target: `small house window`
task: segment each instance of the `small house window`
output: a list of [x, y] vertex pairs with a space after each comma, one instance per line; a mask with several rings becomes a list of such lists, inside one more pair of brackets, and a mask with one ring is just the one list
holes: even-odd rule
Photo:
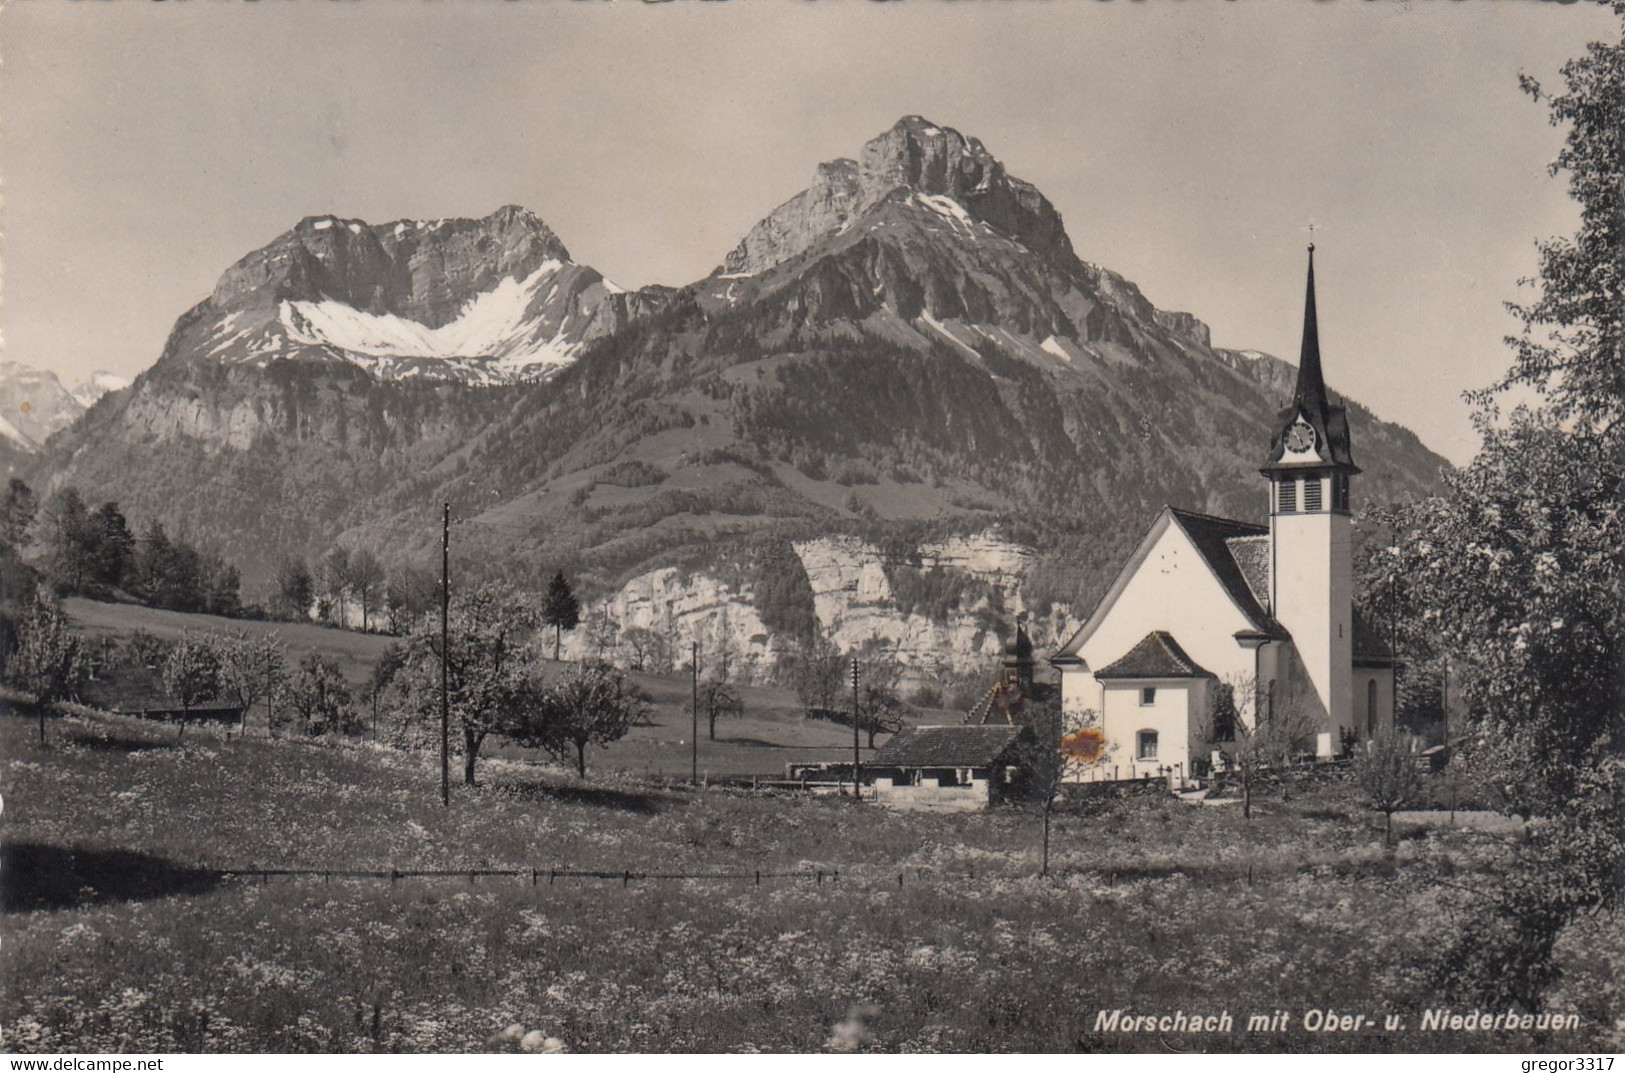
[[1139, 732], [1137, 736], [1137, 759], [1144, 761], [1157, 759], [1158, 753], [1158, 732], [1145, 730]]
[[1143, 687], [1140, 691], [1140, 706], [1153, 706], [1156, 702], [1156, 695], [1157, 691], [1155, 687]]
[[1278, 497], [1278, 511], [1282, 513], [1296, 512], [1296, 489], [1297, 483], [1295, 479], [1279, 481], [1277, 485]]
[[1307, 512], [1319, 512], [1322, 508], [1323, 481], [1320, 477], [1305, 479], [1304, 486], [1303, 508]]

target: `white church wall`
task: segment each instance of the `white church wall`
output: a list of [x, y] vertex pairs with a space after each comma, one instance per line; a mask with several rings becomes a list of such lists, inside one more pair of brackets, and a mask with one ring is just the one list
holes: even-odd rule
[[[1373, 736], [1373, 724], [1376, 733], [1391, 731], [1394, 726], [1394, 681], [1392, 668], [1383, 667], [1357, 667], [1353, 669], [1353, 691], [1351, 706], [1360, 740], [1368, 740]], [[1372, 708], [1376, 709], [1374, 724], [1372, 718]]]
[[[1250, 681], [1253, 671], [1253, 654], [1235, 642], [1234, 633], [1253, 629], [1178, 525], [1171, 520], [1079, 652], [1090, 672], [1079, 682], [1092, 682], [1092, 672], [1103, 668], [1124, 655], [1150, 632], [1163, 629], [1172, 635], [1192, 660], [1221, 679], [1244, 675]], [[1068, 708], [1074, 707], [1071, 697], [1064, 695]], [[1093, 697], [1081, 707], [1094, 707]]]
[[1337, 751], [1341, 728], [1354, 728], [1352, 705], [1352, 553], [1349, 517], [1333, 512], [1276, 515], [1272, 520], [1274, 550], [1273, 605], [1276, 618], [1287, 629], [1325, 714], [1320, 729], [1317, 754], [1331, 756]]
[[[1118, 780], [1157, 776], [1167, 769], [1176, 768], [1182, 774], [1189, 775], [1191, 752], [1190, 736], [1193, 715], [1198, 703], [1196, 680], [1114, 681], [1103, 687], [1103, 728], [1108, 752], [1105, 766], [1115, 770]], [[1140, 734], [1148, 731], [1157, 734], [1157, 756], [1145, 759], [1139, 757]], [[1154, 698], [1150, 704], [1143, 703], [1143, 689], [1155, 690]]]

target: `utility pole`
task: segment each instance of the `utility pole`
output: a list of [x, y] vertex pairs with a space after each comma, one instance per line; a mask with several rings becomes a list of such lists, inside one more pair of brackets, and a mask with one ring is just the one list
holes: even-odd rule
[[854, 801], [861, 801], [859, 746], [859, 659], [854, 655], [851, 662], [851, 672], [853, 705], [852, 710], [853, 744], [853, 777], [854, 785], [853, 789]]
[[440, 728], [441, 746], [441, 792], [443, 807], [449, 807], [449, 556], [449, 501], [443, 504], [442, 571], [441, 588], [441, 724]]
[[691, 642], [691, 672], [693, 693], [691, 747], [691, 784], [698, 785], [697, 753], [698, 717], [699, 696], [698, 689], [698, 641], [694, 638]]

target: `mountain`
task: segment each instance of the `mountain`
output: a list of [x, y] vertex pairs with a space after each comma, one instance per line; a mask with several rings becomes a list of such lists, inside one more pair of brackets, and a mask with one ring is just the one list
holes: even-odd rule
[[400, 220], [378, 226], [328, 215], [308, 217], [267, 246], [249, 254], [223, 273], [213, 293], [181, 318], [165, 349], [163, 361], [263, 365], [273, 361], [332, 362], [352, 364], [381, 379], [454, 379], [473, 384], [498, 384], [544, 378], [570, 362], [583, 343], [621, 327], [649, 296], [629, 295], [589, 267], [576, 264], [552, 230], [532, 212], [509, 205], [482, 219]]
[[[532, 585], [565, 568], [598, 615], [678, 641], [723, 633], [764, 668], [816, 622], [847, 644], [883, 638], [916, 666], [946, 673], [980, 665], [1015, 612], [1028, 609], [1056, 632], [1091, 605], [1113, 569], [1164, 503], [1251, 520], [1264, 512], [1260, 466], [1293, 367], [1261, 352], [1217, 349], [1194, 314], [1159, 309], [1128, 279], [1078, 256], [1057, 208], [973, 137], [909, 116], [847, 158], [818, 166], [811, 186], [766, 215], [707, 277], [684, 287], [621, 292], [570, 259], [556, 235], [531, 213], [509, 207], [483, 219], [376, 225], [316, 216], [229, 268], [211, 295], [182, 317], [156, 366], [53, 442], [37, 473], [120, 499], [133, 518], [160, 516], [202, 539], [229, 544], [252, 586], [282, 554], [320, 556], [338, 539], [398, 564], [438, 562], [439, 503], [454, 505], [454, 569], [464, 578], [495, 571]], [[1362, 502], [1433, 492], [1446, 463], [1405, 430], [1348, 401]], [[1290, 325], [1302, 315], [1295, 293], [1279, 314]], [[1327, 367], [1349, 359], [1326, 337]]]
[[129, 380], [110, 373], [97, 371], [68, 390], [54, 372], [8, 360], [0, 362], [0, 437], [14, 450], [29, 454], [39, 451], [50, 436], [71, 424], [105, 394], [129, 386]]
[[98, 369], [74, 385], [70, 390], [70, 394], [87, 410], [105, 395], [115, 391], [123, 390], [132, 384], [129, 378]]

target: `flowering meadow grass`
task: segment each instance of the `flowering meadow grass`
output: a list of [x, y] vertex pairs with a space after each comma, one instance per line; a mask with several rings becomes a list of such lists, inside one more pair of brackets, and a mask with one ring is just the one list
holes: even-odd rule
[[[1456, 913], [1493, 882], [1507, 855], [1506, 834], [1419, 827], [1386, 854], [1377, 822], [1336, 785], [1261, 804], [1251, 824], [1233, 808], [1190, 806], [1150, 793], [1088, 803], [1057, 817], [1051, 877], [1037, 877], [1039, 820], [1014, 809], [951, 817], [903, 814], [826, 798], [674, 789], [611, 773], [581, 783], [556, 770], [505, 759], [481, 765], [482, 784], [441, 809], [433, 760], [365, 744], [334, 746], [220, 737], [98, 716], [56, 719], [42, 748], [27, 717], [1, 712], [5, 908], [0, 1013], [8, 1051], [464, 1051], [488, 1049], [504, 1026], [520, 1023], [577, 1051], [670, 1050], [1597, 1049], [1616, 1046], [1625, 953], [1614, 921], [1587, 920], [1562, 941], [1565, 976], [1551, 1007], [1581, 1014], [1579, 1034], [1417, 1033], [1419, 1011], [1432, 1005], [1425, 969]], [[221, 879], [216, 869], [289, 868], [541, 868], [542, 876], [379, 880]], [[1097, 1034], [1096, 1012], [1120, 1008], [1136, 1013], [1231, 1013], [1238, 1025], [1228, 1035]], [[840, 879], [547, 881], [548, 868], [667, 872], [839, 870]], [[1404, 1015], [1405, 1032], [1313, 1036], [1300, 1026], [1308, 1009]], [[1291, 1010], [1289, 1031], [1247, 1034], [1247, 1015]]]

